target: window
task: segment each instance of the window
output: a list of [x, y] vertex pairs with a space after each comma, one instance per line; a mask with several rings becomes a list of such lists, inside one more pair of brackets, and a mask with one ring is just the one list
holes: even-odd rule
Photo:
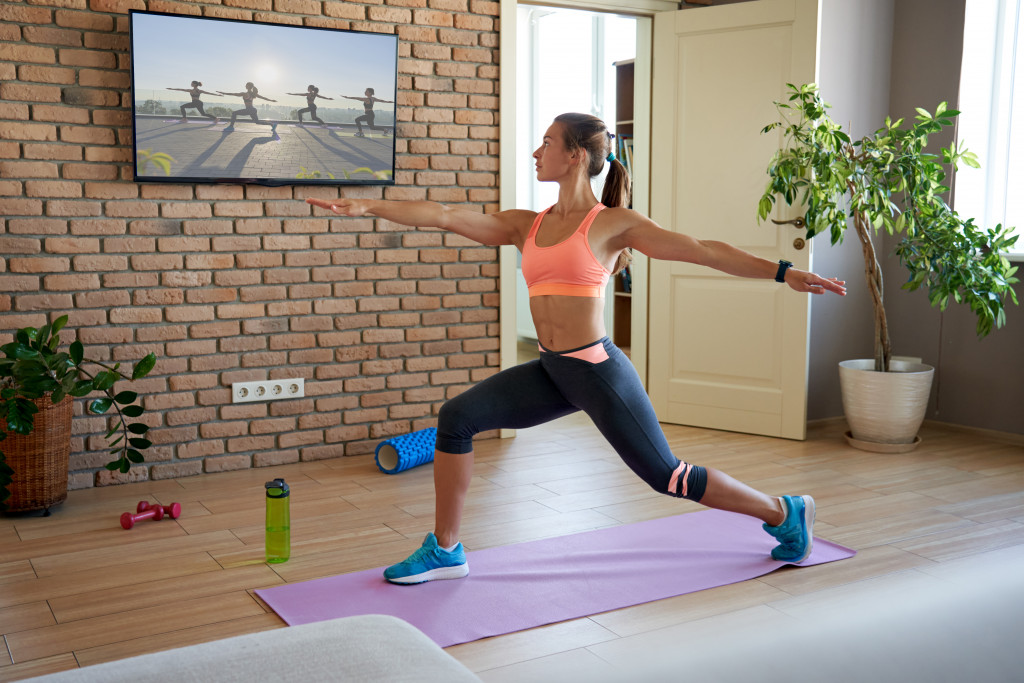
[[[517, 152], [519, 208], [540, 210], [557, 202], [557, 184], [536, 182], [533, 164], [528, 161], [554, 117], [565, 112], [589, 113], [600, 118], [614, 131], [615, 123], [615, 62], [636, 57], [636, 18], [587, 11], [535, 6], [518, 5], [518, 30], [519, 42], [517, 70], [520, 74], [517, 101], [518, 148]], [[604, 176], [594, 190], [599, 198]]]
[[992, 228], [998, 223], [1013, 226], [1020, 237], [1011, 256], [1016, 260], [1024, 260], [1024, 166], [1024, 2], [1020, 0], [972, 0], [966, 3], [963, 57], [960, 88], [960, 111], [956, 137], [980, 158], [981, 169], [961, 166], [955, 181], [954, 200], [956, 211], [966, 217], [974, 217], [978, 225]]

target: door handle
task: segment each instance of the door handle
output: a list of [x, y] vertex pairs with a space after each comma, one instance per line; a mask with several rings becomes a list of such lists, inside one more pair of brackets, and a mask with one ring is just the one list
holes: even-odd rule
[[780, 221], [773, 219], [771, 221], [777, 225], [793, 224], [796, 228], [802, 228], [805, 226], [805, 222], [804, 217], [801, 216], [794, 219], [784, 221]]

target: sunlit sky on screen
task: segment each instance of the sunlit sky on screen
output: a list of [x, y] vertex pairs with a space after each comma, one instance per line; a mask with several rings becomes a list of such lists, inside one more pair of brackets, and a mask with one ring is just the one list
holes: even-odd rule
[[[137, 99], [173, 99], [180, 96], [165, 88], [189, 88], [192, 80], [202, 81], [202, 91], [244, 92], [246, 82], [252, 81], [262, 95], [287, 105], [305, 106], [305, 97], [284, 94], [305, 92], [309, 84], [317, 86], [321, 95], [335, 99], [333, 103], [318, 98], [318, 106], [361, 107], [361, 103], [342, 99], [340, 95], [363, 96], [366, 88], [374, 88], [376, 98], [394, 100], [396, 69], [396, 38], [392, 36], [230, 21], [203, 20], [186, 17], [134, 13], [132, 17], [133, 66]], [[203, 95], [203, 102], [233, 101], [239, 99]], [[376, 105], [378, 111], [387, 107]]]

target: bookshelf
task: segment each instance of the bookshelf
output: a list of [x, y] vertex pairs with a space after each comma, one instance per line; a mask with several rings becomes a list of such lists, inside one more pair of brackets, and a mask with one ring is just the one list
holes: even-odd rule
[[[632, 177], [632, 157], [634, 122], [634, 60], [624, 60], [613, 63], [616, 70], [616, 105], [614, 130], [616, 137], [615, 155], [626, 168]], [[630, 272], [628, 267], [624, 272], [616, 275], [613, 288], [614, 297], [613, 308], [613, 326], [612, 337], [614, 343], [628, 353], [631, 342], [632, 301]]]

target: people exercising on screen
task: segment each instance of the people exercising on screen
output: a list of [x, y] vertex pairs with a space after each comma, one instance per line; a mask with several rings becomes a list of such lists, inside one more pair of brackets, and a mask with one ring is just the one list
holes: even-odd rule
[[375, 115], [373, 108], [374, 102], [389, 103], [395, 102], [381, 99], [374, 97], [374, 88], [366, 88], [364, 97], [359, 97], [342, 95], [342, 97], [363, 102], [364, 110], [364, 115], [356, 118], [355, 121], [358, 130], [355, 135], [359, 137], [365, 137], [361, 123], [366, 122], [368, 130], [379, 131], [383, 131], [386, 136], [391, 131], [387, 128], [376, 127], [374, 123]]
[[168, 87], [169, 90], [185, 92], [189, 93], [191, 97], [191, 102], [182, 104], [180, 108], [181, 116], [181, 121], [187, 121], [186, 109], [197, 109], [200, 114], [205, 117], [213, 120], [215, 124], [219, 119], [215, 116], [204, 111], [204, 105], [200, 98], [203, 94], [215, 96], [217, 93], [201, 90], [202, 83], [198, 81], [192, 80], [190, 89]]
[[259, 120], [257, 111], [253, 104], [253, 100], [257, 98], [272, 102], [277, 101], [258, 94], [258, 90], [252, 82], [246, 82], [246, 92], [231, 93], [219, 91], [219, 94], [227, 96], [238, 96], [242, 98], [245, 108], [238, 110], [232, 112], [229, 128], [233, 127], [238, 115], [246, 115], [250, 116], [253, 122], [263, 125], [270, 125], [276, 129], [277, 124]]
[[303, 114], [308, 112], [311, 119], [316, 121], [322, 126], [326, 126], [325, 122], [317, 116], [317, 106], [315, 102], [316, 98], [330, 100], [334, 99], [317, 94], [319, 93], [317, 86], [310, 84], [306, 93], [285, 93], [289, 95], [305, 96], [307, 99], [307, 107], [297, 111], [299, 123], [303, 124]]

